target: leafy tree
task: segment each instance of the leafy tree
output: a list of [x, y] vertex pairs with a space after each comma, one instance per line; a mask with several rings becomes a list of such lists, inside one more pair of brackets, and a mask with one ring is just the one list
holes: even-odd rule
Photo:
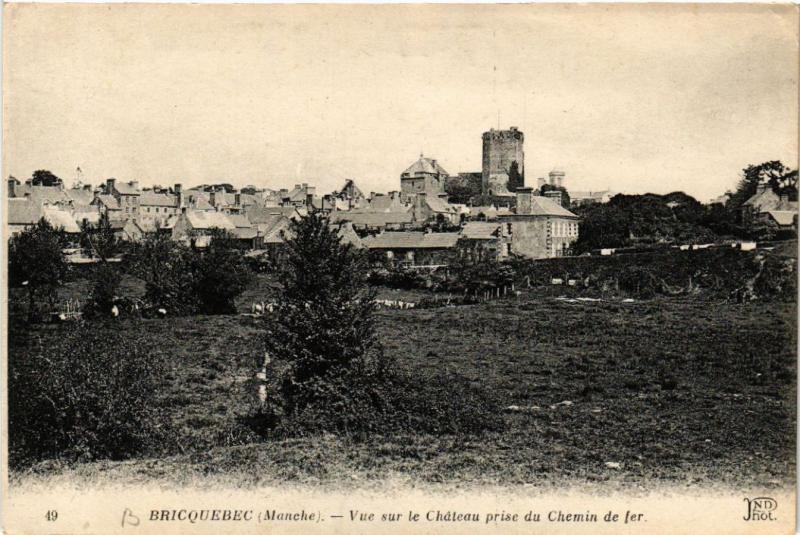
[[92, 226], [86, 222], [82, 222], [81, 229], [80, 244], [85, 256], [98, 258], [104, 262], [119, 252], [122, 248], [121, 240], [119, 240], [111, 226], [109, 218], [106, 212], [102, 212], [96, 226]]
[[61, 284], [67, 273], [68, 267], [62, 251], [65, 244], [65, 238], [62, 231], [54, 227], [42, 217], [39, 222], [11, 238], [9, 242], [9, 278], [11, 285], [25, 287], [28, 295], [28, 321], [35, 321], [38, 316], [38, 302], [43, 296], [47, 296], [52, 305], [54, 301], [57, 287]]
[[32, 184], [42, 186], [59, 186], [63, 184], [62, 180], [51, 172], [47, 170], [35, 170], [32, 175]]
[[303, 400], [309, 393], [305, 387], [318, 379], [352, 367], [366, 364], [368, 357], [377, 347], [374, 314], [374, 291], [366, 287], [367, 265], [366, 258], [350, 244], [342, 243], [340, 236], [320, 213], [312, 212], [306, 217], [292, 223], [292, 239], [286, 242], [286, 259], [279, 273], [281, 287], [275, 313], [269, 316], [266, 325], [266, 348], [271, 357], [287, 362], [289, 367], [282, 389], [290, 411], [303, 405]]
[[224, 231], [213, 229], [209, 246], [203, 251], [198, 253], [195, 263], [195, 269], [196, 277], [194, 281], [195, 291], [201, 312], [209, 314], [215, 314], [236, 313], [235, 300], [246, 288], [252, 278], [252, 273], [245, 261], [242, 248], [230, 234]]
[[138, 247], [133, 256], [132, 269], [134, 274], [145, 282], [145, 299], [151, 307], [165, 309], [168, 313], [176, 315], [190, 314], [199, 309], [195, 293], [195, 274], [193, 258], [194, 253], [186, 247], [172, 240], [170, 236], [159, 233], [147, 234]]
[[524, 186], [524, 174], [520, 173], [519, 169], [519, 165], [517, 161], [512, 161], [508, 173], [508, 184], [507, 188], [509, 192], [515, 192], [519, 188]]
[[468, 204], [476, 197], [481, 196], [482, 184], [481, 173], [464, 173], [457, 176], [447, 178], [445, 185], [445, 190], [451, 203]]
[[755, 165], [750, 165], [744, 169], [736, 191], [727, 202], [726, 207], [732, 211], [736, 211], [751, 197], [755, 194], [759, 183], [765, 182], [778, 194], [788, 194], [791, 200], [797, 200], [797, 182], [798, 170], [789, 168], [779, 161], [770, 161]]

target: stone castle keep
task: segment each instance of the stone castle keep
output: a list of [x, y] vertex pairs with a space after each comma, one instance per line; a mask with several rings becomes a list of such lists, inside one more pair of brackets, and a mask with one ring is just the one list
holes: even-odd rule
[[[502, 196], [513, 195], [513, 191], [509, 191], [509, 175], [513, 164], [516, 164], [519, 175], [524, 177], [524, 153], [523, 148], [524, 134], [515, 127], [511, 126], [509, 130], [491, 130], [482, 134], [483, 147], [482, 166], [482, 190], [484, 194]], [[517, 187], [523, 185], [518, 183]]]

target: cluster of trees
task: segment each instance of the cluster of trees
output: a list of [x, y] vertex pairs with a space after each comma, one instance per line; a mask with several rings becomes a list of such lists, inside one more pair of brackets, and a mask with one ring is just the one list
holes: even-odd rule
[[200, 250], [175, 242], [168, 236], [156, 233], [145, 238], [131, 255], [131, 273], [145, 282], [145, 301], [151, 309], [163, 309], [172, 315], [211, 314], [226, 314], [236, 312], [235, 300], [247, 287], [253, 274], [244, 258], [244, 250], [231, 235], [223, 231], [215, 231], [207, 248]]
[[[172, 315], [235, 313], [235, 300], [247, 287], [253, 274], [244, 257], [244, 250], [232, 236], [222, 230], [212, 234], [209, 246], [202, 250], [175, 242], [168, 236], [156, 233], [148, 236], [139, 244], [131, 245], [118, 239], [104, 215], [97, 225], [83, 225], [79, 244], [87, 256], [97, 260], [88, 273], [91, 288], [83, 310], [85, 319], [109, 317], [114, 306], [120, 302], [119, 287], [124, 273], [128, 272], [145, 282], [145, 311], [163, 309]], [[9, 280], [11, 286], [23, 288], [28, 296], [28, 322], [40, 321], [44, 303], [52, 309], [58, 294], [56, 289], [65, 282], [69, 268], [62, 249], [68, 244], [64, 234], [42, 218], [37, 224], [12, 237], [9, 242]]]
[[580, 253], [600, 248], [621, 247], [644, 243], [697, 243], [712, 242], [720, 238], [734, 237], [759, 239], [773, 237], [773, 232], [761, 226], [744, 226], [741, 217], [741, 206], [755, 194], [758, 183], [765, 182], [779, 195], [788, 195], [790, 200], [797, 200], [797, 170], [790, 169], [777, 160], [757, 165], [752, 165], [743, 170], [743, 177], [736, 190], [724, 205], [719, 204], [705, 205], [683, 192], [675, 192], [665, 195], [648, 194], [644, 195], [617, 195], [605, 204], [593, 204], [575, 208], [574, 212], [582, 218], [579, 238], [574, 247], [575, 252]]

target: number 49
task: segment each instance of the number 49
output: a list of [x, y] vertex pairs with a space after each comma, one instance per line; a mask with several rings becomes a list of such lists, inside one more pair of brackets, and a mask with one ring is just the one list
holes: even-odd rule
[[45, 516], [46, 520], [52, 522], [57, 520], [58, 516], [58, 512], [55, 510], [48, 510]]

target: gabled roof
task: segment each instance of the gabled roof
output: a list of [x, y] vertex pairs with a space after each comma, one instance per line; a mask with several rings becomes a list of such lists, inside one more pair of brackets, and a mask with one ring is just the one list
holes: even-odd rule
[[89, 205], [92, 201], [94, 197], [94, 193], [91, 189], [77, 188], [72, 188], [66, 191], [69, 198], [72, 199], [75, 205]]
[[45, 219], [55, 228], [61, 228], [68, 233], [80, 233], [80, 228], [69, 212], [53, 207], [45, 207], [42, 209]]
[[141, 192], [139, 203], [142, 206], [177, 207], [176, 195], [169, 193], [156, 193], [151, 190], [146, 190]]
[[352, 222], [354, 226], [366, 227], [381, 228], [394, 224], [408, 224], [412, 222], [414, 216], [409, 212], [370, 212], [350, 211], [332, 212], [331, 217], [332, 222], [347, 221]]
[[781, 226], [790, 226], [794, 224], [794, 219], [798, 216], [798, 212], [795, 210], [772, 210], [767, 212], [772, 219], [774, 219], [777, 224]]
[[301, 185], [297, 185], [283, 198], [288, 200], [290, 202], [305, 202], [307, 198], [308, 187]]
[[[539, 196], [531, 196], [531, 210], [530, 214], [520, 214], [522, 215], [545, 216], [577, 218], [579, 217], [577, 215], [564, 208], [559, 204], [547, 198]], [[497, 214], [500, 215], [511, 215], [509, 214]]]
[[495, 239], [499, 233], [501, 223], [491, 222], [470, 221], [465, 223], [461, 230], [461, 234], [463, 238], [474, 240], [486, 240]]
[[7, 203], [8, 213], [8, 217], [7, 221], [9, 225], [31, 225], [37, 223], [42, 216], [41, 206], [27, 198], [23, 197], [19, 198], [9, 198]]
[[59, 186], [50, 186], [32, 185], [26, 184], [15, 187], [15, 197], [23, 197], [27, 195], [34, 201], [38, 203], [45, 201], [50, 203], [67, 202], [70, 200], [70, 196]]
[[403, 203], [399, 197], [400, 196], [384, 195], [374, 195], [369, 202], [369, 211], [374, 212], [407, 212], [411, 210], [411, 205], [407, 203]]
[[434, 159], [426, 158], [421, 155], [419, 159], [410, 166], [401, 174], [401, 178], [411, 178], [423, 174], [428, 174], [448, 176], [447, 171]]
[[187, 207], [188, 206], [198, 210], [211, 211], [215, 209], [209, 202], [204, 193], [204, 192], [193, 190], [191, 190], [185, 195]]
[[141, 193], [138, 187], [134, 187], [132, 184], [124, 182], [116, 181], [114, 185], [114, 189], [121, 195], [138, 195]]
[[413, 232], [384, 232], [377, 235], [368, 237], [363, 240], [364, 246], [370, 249], [443, 249], [455, 247], [460, 235], [459, 233], [435, 233]]
[[96, 202], [103, 205], [107, 208], [113, 210], [119, 210], [120, 206], [117, 200], [114, 196], [105, 194], [97, 195]]
[[290, 219], [280, 214], [276, 214], [271, 222], [267, 223], [261, 223], [258, 227], [260, 232], [264, 235], [263, 242], [266, 244], [272, 244], [283, 243], [286, 239], [290, 238], [292, 234], [290, 229], [291, 223]]
[[444, 199], [437, 196], [425, 195], [425, 201], [428, 206], [433, 212], [440, 213], [446, 213], [450, 214], [459, 213], [459, 209], [455, 206], [450, 204]]
[[226, 214], [226, 217], [234, 224], [236, 228], [242, 229], [247, 228], [252, 228], [252, 224], [248, 218], [243, 214]]
[[352, 223], [348, 222], [344, 222], [338, 225], [338, 235], [340, 236], [342, 243], [349, 244], [355, 248], [359, 249], [364, 247], [362, 240], [357, 234], [354, 229]]
[[245, 207], [245, 215], [252, 224], [261, 223], [270, 219], [270, 216], [276, 215], [282, 215], [290, 219], [297, 219], [302, 215], [298, 210], [298, 209], [292, 206], [270, 206], [266, 207], [255, 205]]
[[224, 230], [232, 230], [236, 228], [235, 226], [225, 214], [221, 212], [214, 212], [199, 210], [187, 210], [185, 214], [189, 222], [194, 229], [209, 229], [216, 228]]
[[239, 239], [252, 239], [258, 237], [258, 232], [257, 228], [248, 227], [246, 228], [237, 227], [232, 230], [231, 233], [233, 236]]
[[352, 179], [347, 179], [344, 185], [336, 194], [338, 196], [342, 196], [346, 197], [355, 198], [363, 197], [363, 194], [359, 188], [357, 187]]

